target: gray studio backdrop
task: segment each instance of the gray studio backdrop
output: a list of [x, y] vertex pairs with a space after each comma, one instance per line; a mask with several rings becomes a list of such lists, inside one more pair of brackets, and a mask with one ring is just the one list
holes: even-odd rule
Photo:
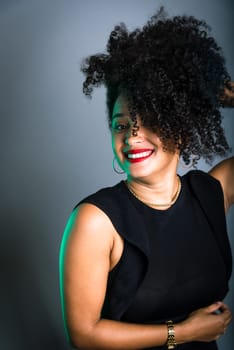
[[[65, 340], [62, 323], [59, 297], [58, 266], [59, 247], [65, 223], [72, 208], [82, 197], [104, 186], [113, 184], [122, 179], [112, 172], [112, 155], [110, 137], [106, 122], [105, 92], [102, 88], [96, 91], [91, 101], [82, 96], [81, 86], [83, 78], [79, 70], [81, 59], [87, 55], [104, 50], [107, 38], [114, 25], [124, 20], [130, 28], [143, 24], [160, 4], [164, 4], [171, 15], [186, 13], [205, 19], [213, 29], [213, 33], [224, 51], [230, 73], [234, 79], [233, 25], [234, 7], [234, 0], [170, 0], [166, 1], [150, 0], [92, 0], [0, 0], [0, 90], [1, 126], [0, 130], [1, 154], [1, 187], [0, 296], [0, 350], [63, 350], [70, 349]], [[234, 114], [232, 110], [226, 110], [224, 120], [228, 138], [233, 147]], [[221, 340], [221, 350], [233, 350], [233, 327]], [[233, 244], [234, 231], [232, 210], [228, 218], [229, 234]], [[234, 286], [227, 300], [233, 309]], [[208, 166], [201, 162], [201, 168], [207, 170]]]

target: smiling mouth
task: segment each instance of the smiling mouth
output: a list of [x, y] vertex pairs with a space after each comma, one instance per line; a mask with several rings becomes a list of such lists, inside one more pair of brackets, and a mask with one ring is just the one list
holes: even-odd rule
[[133, 163], [140, 162], [150, 157], [154, 151], [152, 150], [133, 150], [126, 153], [125, 154], [126, 157], [129, 162]]

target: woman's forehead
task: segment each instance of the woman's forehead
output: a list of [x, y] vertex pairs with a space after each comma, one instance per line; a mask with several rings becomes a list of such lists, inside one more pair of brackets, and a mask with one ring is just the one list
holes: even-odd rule
[[112, 118], [116, 117], [117, 116], [129, 116], [128, 102], [127, 101], [126, 97], [122, 95], [119, 95], [114, 104], [113, 109]]

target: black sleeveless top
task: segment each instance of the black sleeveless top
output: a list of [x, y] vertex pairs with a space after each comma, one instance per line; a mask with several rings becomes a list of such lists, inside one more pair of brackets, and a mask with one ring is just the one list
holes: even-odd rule
[[[181, 193], [175, 204], [166, 210], [155, 210], [142, 203], [130, 193], [123, 181], [111, 188], [103, 189], [80, 202], [88, 202], [96, 205], [106, 213], [119, 233], [124, 239], [124, 249], [121, 259], [109, 275], [106, 296], [103, 308], [102, 315], [105, 318], [137, 323], [163, 323], [170, 318], [175, 322], [185, 319], [192, 311], [224, 298], [228, 290], [228, 282], [231, 271], [231, 255], [229, 242], [227, 237], [224, 210], [223, 196], [220, 184], [208, 175], [199, 171], [193, 171], [181, 178], [182, 186]], [[199, 343], [195, 342], [177, 346], [182, 350], [213, 350], [217, 349], [216, 343]], [[166, 347], [154, 347], [153, 349], [163, 349]], [[194, 193], [200, 193], [198, 197]], [[203, 210], [207, 206], [209, 210]]]
[[198, 308], [223, 299], [227, 291], [227, 280], [225, 266], [210, 225], [196, 200], [192, 195], [185, 179], [182, 178], [182, 189], [179, 198], [173, 206], [166, 210], [154, 210], [141, 202], [128, 191], [129, 199], [133, 202], [143, 219], [147, 228], [150, 250], [148, 271], [131, 304], [122, 319], [129, 322], [146, 323], [157, 323], [164, 322], [168, 319], [175, 319], [179, 316], [182, 317]]

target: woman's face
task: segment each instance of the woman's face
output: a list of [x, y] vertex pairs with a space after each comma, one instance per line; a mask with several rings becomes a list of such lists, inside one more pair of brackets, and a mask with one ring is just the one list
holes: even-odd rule
[[179, 151], [171, 152], [163, 150], [163, 145], [160, 139], [152, 129], [142, 126], [141, 121], [139, 116], [137, 116], [137, 124], [139, 128], [135, 137], [133, 134], [134, 123], [132, 120], [128, 108], [127, 101], [121, 94], [117, 99], [114, 105], [112, 117], [112, 145], [114, 153], [120, 166], [130, 178], [146, 179], [155, 178], [155, 176], [164, 176], [169, 171], [176, 172], [179, 155]]

